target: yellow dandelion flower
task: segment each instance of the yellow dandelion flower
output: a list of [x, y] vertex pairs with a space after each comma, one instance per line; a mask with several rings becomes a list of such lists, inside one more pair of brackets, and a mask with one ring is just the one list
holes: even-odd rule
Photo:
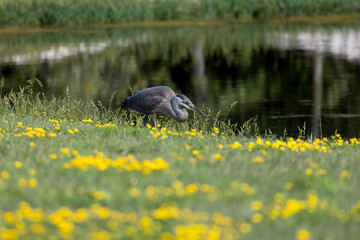
[[311, 236], [310, 232], [305, 229], [299, 229], [296, 233], [296, 239], [299, 240], [308, 240], [312, 237]]
[[341, 179], [345, 179], [351, 177], [351, 172], [350, 172], [347, 170], [343, 170], [342, 172], [341, 170], [340, 177]]
[[313, 170], [311, 168], [307, 168], [305, 172], [307, 175], [308, 175], [312, 174]]
[[33, 168], [29, 170], [29, 174], [33, 176], [35, 176], [37, 173], [36, 169], [33, 169]]
[[4, 212], [3, 214], [3, 218], [6, 223], [11, 224], [15, 222], [15, 217], [16, 217], [14, 213], [10, 212]]
[[99, 200], [104, 199], [105, 197], [105, 193], [101, 191], [96, 191], [91, 194], [94, 199]]
[[60, 151], [65, 154], [69, 154], [70, 152], [71, 151], [67, 148], [61, 148]]
[[264, 145], [263, 140], [262, 142], [261, 138], [258, 138], [256, 142], [256, 144], [261, 146]]
[[251, 209], [257, 211], [261, 210], [263, 206], [263, 203], [260, 201], [255, 201], [251, 203], [250, 206]]
[[48, 136], [51, 137], [56, 137], [57, 136], [56, 133], [49, 133]]
[[201, 153], [197, 150], [193, 150], [192, 153], [193, 155], [197, 155]]
[[137, 188], [133, 188], [135, 187], [131, 188], [129, 191], [129, 193], [132, 197], [136, 197], [140, 196], [140, 190]]
[[107, 228], [111, 230], [111, 231], [115, 231], [119, 230], [119, 224], [118, 222], [113, 220], [110, 220], [106, 222], [106, 224]]
[[31, 232], [35, 234], [42, 234], [46, 232], [46, 230], [44, 226], [40, 224], [32, 224], [30, 227]]
[[18, 186], [23, 187], [25, 187], [27, 183], [26, 179], [22, 178], [18, 179]]
[[38, 183], [36, 179], [32, 178], [30, 178], [29, 181], [29, 186], [33, 188], [37, 187]]
[[74, 132], [74, 131], [70, 129], [67, 131], [71, 134], [75, 133]]
[[77, 133], [79, 132], [79, 130], [75, 128], [73, 131]]
[[263, 215], [261, 213], [257, 213], [253, 215], [251, 219], [252, 222], [256, 224], [261, 223], [263, 220]]
[[30, 144], [30, 147], [35, 147], [35, 143], [34, 142], [30, 142], [29, 146]]
[[58, 158], [57, 154], [50, 154], [50, 158], [53, 159], [57, 159]]
[[240, 231], [242, 234], [246, 234], [250, 232], [251, 230], [251, 225], [247, 223], [243, 222], [245, 223], [241, 223], [239, 229], [240, 227]]
[[327, 170], [325, 169], [319, 169], [316, 171], [316, 175], [326, 175], [327, 174]]
[[5, 170], [4, 169], [1, 173], [1, 177], [5, 180], [9, 179], [10, 175], [9, 172], [8, 172]]
[[189, 161], [191, 163], [195, 164], [197, 160], [195, 159], [197, 158], [189, 158], [188, 162]]
[[266, 160], [264, 158], [260, 157], [256, 157], [252, 159], [252, 162], [257, 163], [263, 162]]
[[0, 238], [3, 239], [17, 239], [19, 238], [18, 231], [15, 229], [5, 229], [0, 232]]
[[15, 161], [14, 164], [15, 167], [19, 169], [22, 168], [22, 163], [19, 161]]
[[[163, 240], [170, 240], [174, 239], [173, 235], [172, 234], [168, 232], [164, 232], [163, 234], [162, 232], [160, 239]], [[215, 238], [211, 238], [212, 239], [217, 239]], [[209, 240], [210, 238], [210, 237], [209, 235]]]
[[214, 155], [214, 159], [220, 161], [224, 161], [224, 159], [219, 153], [215, 153]]
[[289, 182], [287, 182], [284, 186], [285, 189], [287, 190], [291, 190], [293, 187], [293, 183]]
[[92, 240], [96, 240], [100, 239], [105, 240], [111, 240], [111, 236], [108, 232], [104, 231], [100, 231], [98, 232], [94, 232], [90, 233], [90, 235], [89, 239]]

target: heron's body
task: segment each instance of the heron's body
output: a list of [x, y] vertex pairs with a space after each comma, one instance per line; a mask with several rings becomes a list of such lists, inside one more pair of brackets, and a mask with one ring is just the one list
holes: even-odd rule
[[205, 115], [198, 109], [197, 109], [187, 97], [183, 95], [177, 94], [170, 88], [166, 86], [158, 86], [144, 89], [137, 92], [133, 95], [125, 99], [122, 104], [122, 108], [129, 108], [138, 112], [149, 115], [151, 114], [153, 116], [155, 127], [156, 125], [156, 113], [162, 113], [168, 115], [175, 120], [179, 122], [185, 122], [188, 118], [188, 114], [185, 108], [180, 109], [179, 106], [180, 105], [197, 112], [201, 115], [205, 117]]

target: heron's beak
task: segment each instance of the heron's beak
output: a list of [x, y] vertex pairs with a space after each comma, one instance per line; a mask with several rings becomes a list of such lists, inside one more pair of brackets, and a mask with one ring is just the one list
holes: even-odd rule
[[194, 105], [189, 105], [190, 109], [197, 113], [205, 118], [206, 118], [206, 115], [202, 112]]

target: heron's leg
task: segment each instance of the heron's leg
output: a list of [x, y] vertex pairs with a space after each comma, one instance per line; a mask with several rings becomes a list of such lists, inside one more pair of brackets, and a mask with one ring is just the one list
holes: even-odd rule
[[154, 121], [154, 127], [157, 128], [157, 115], [154, 111], [154, 113], [152, 113], [152, 117]]

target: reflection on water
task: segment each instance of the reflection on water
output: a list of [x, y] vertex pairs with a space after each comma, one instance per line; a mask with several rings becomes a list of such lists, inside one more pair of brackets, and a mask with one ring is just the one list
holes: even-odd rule
[[[81, 33], [53, 33], [8, 35], [0, 37], [0, 77], [4, 77], [6, 82], [5, 91], [25, 84], [27, 80], [35, 77], [43, 82], [47, 93], [62, 96], [65, 92], [65, 86], [69, 86], [72, 96], [86, 100], [92, 99], [99, 100], [106, 104], [111, 94], [118, 90], [115, 101], [118, 107], [129, 92], [129, 85], [134, 91], [157, 85], [168, 85], [177, 92], [185, 94], [198, 106], [204, 104], [215, 111], [222, 110], [223, 116], [227, 115], [235, 122], [241, 124], [253, 117], [257, 116], [261, 133], [268, 129], [280, 136], [284, 135], [284, 129], [291, 136], [297, 137], [300, 128], [306, 123], [306, 133], [318, 136], [331, 136], [336, 130], [346, 137], [358, 137], [360, 132], [360, 109], [359, 105], [360, 77], [360, 26], [348, 24], [334, 25], [311, 25], [297, 24], [287, 25], [231, 24], [222, 26], [202, 27], [142, 28], [106, 29]], [[235, 101], [239, 102], [228, 114], [226, 107]]]

